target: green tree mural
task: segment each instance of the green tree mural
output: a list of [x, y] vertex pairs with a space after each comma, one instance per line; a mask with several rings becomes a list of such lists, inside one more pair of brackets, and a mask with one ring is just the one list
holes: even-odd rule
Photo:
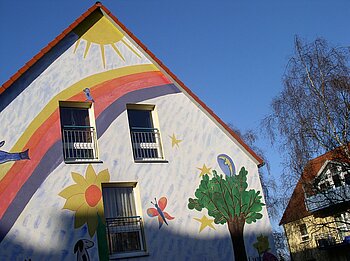
[[243, 233], [245, 223], [249, 224], [262, 218], [262, 214], [260, 213], [264, 204], [261, 199], [260, 191], [256, 191], [252, 189], [247, 190], [248, 187], [247, 178], [248, 173], [244, 167], [242, 167], [238, 175], [228, 176], [218, 175], [214, 169], [212, 178], [211, 180], [207, 174], [203, 176], [199, 186], [195, 192], [195, 198], [189, 198], [188, 208], [192, 210], [202, 211], [203, 207], [207, 209], [210, 216], [213, 217], [216, 224], [227, 224], [231, 237], [235, 260], [247, 260], [245, 249]]

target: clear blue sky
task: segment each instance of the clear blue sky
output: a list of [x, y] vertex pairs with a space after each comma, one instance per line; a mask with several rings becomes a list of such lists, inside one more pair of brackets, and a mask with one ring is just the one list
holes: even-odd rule
[[[271, 100], [282, 89], [281, 78], [288, 60], [293, 51], [293, 39], [296, 34], [310, 41], [320, 36], [339, 46], [350, 46], [350, 0], [344, 0], [201, 0], [106, 0], [101, 2], [123, 23], [165, 64], [224, 121], [233, 125], [244, 131], [248, 129], [258, 130], [261, 119], [269, 113]], [[12, 1], [0, 0], [0, 31], [1, 35], [0, 46], [0, 84], [2, 84], [92, 5], [96, 1], [50, 0], [20, 0]], [[266, 153], [274, 173], [278, 174], [281, 170], [279, 154], [262, 139], [259, 144]]]

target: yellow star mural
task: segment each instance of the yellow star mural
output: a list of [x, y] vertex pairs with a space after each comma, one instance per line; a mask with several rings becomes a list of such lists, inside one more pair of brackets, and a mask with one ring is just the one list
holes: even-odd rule
[[199, 232], [200, 233], [204, 228], [209, 227], [215, 230], [215, 227], [213, 225], [214, 219], [210, 219], [205, 216], [207, 215], [203, 215], [201, 219], [197, 218], [193, 218], [197, 221], [201, 223], [200, 229]]
[[174, 133], [173, 134], [172, 136], [168, 136], [171, 138], [172, 143], [172, 147], [174, 147], [176, 145], [178, 147], [180, 146], [178, 145], [181, 141], [182, 143], [182, 140], [177, 139]]
[[197, 166], [197, 169], [201, 170], [200, 177], [201, 177], [206, 174], [211, 175], [211, 172], [210, 174], [211, 167], [208, 168], [204, 163], [202, 168], [198, 168]]

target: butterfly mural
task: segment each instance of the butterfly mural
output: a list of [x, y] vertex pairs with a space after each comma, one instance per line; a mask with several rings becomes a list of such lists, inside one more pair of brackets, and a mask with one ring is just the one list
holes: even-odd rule
[[158, 204], [155, 197], [155, 199], [154, 204], [151, 200], [151, 204], [152, 204], [156, 207], [154, 208], [148, 208], [147, 211], [148, 216], [153, 217], [158, 217], [159, 226], [159, 230], [162, 226], [164, 222], [167, 226], [168, 225], [167, 220], [172, 220], [175, 218], [171, 216], [166, 212], [164, 210], [167, 204], [167, 199], [166, 197], [162, 197], [158, 200]]

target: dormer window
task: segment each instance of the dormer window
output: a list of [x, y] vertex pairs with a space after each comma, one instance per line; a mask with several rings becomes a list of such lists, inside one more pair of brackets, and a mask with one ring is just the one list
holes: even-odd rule
[[350, 174], [348, 171], [344, 176], [344, 178], [345, 184], [350, 185]]
[[332, 179], [335, 187], [339, 187], [342, 186], [342, 183], [339, 175], [338, 174], [334, 174], [333, 176], [332, 174]]
[[332, 187], [331, 186], [331, 185], [329, 181], [327, 180], [322, 180], [318, 185], [318, 187], [321, 193], [322, 192], [327, 190]]

